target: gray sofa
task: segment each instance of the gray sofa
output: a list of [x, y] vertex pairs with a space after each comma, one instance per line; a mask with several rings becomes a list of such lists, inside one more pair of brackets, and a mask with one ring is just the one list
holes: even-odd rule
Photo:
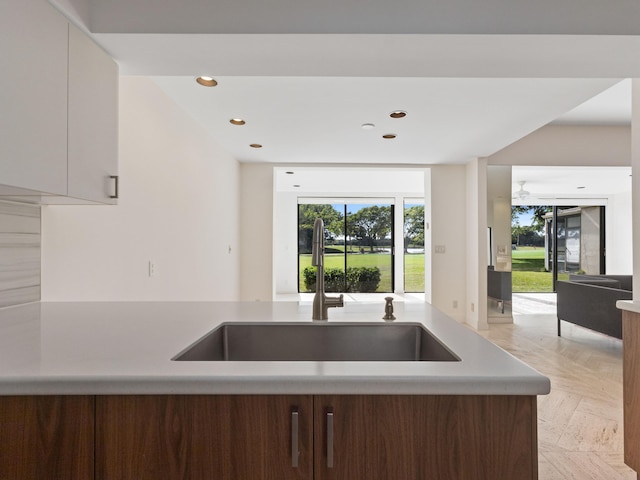
[[556, 285], [557, 297], [557, 310], [558, 336], [561, 336], [561, 321], [565, 321], [617, 338], [622, 339], [622, 311], [615, 307], [617, 300], [632, 300], [632, 275], [570, 275], [569, 281], [558, 281]]

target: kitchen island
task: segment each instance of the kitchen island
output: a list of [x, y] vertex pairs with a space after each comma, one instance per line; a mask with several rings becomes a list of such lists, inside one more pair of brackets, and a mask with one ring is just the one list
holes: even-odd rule
[[[136, 302], [132, 303], [37, 303], [0, 311], [0, 396], [0, 478], [113, 478], [346, 479], [437, 478], [464, 479], [537, 479], [536, 396], [548, 393], [550, 380], [426, 303], [396, 304], [396, 322], [420, 322], [461, 360], [456, 362], [177, 362], [170, 359], [223, 322], [311, 322], [311, 305], [285, 302], [219, 303]], [[361, 303], [331, 312], [329, 322], [383, 322], [384, 305]], [[30, 449], [29, 442], [35, 442], [41, 449]]]
[[640, 355], [640, 301], [625, 301], [621, 300], [616, 303], [617, 308], [622, 309], [623, 369], [623, 403], [624, 425], [624, 459], [626, 464], [638, 473], [636, 478], [640, 478]]

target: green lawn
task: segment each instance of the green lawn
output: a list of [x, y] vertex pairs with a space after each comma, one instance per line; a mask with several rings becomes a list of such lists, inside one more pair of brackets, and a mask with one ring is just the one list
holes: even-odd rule
[[[518, 247], [518, 249], [512, 251], [512, 292], [552, 292], [553, 285], [552, 272], [545, 271], [544, 263], [545, 253], [544, 248], [524, 247]], [[558, 279], [564, 279], [568, 278], [568, 274], [559, 274]]]
[[[545, 271], [544, 264], [545, 248], [519, 247], [512, 251], [512, 278], [513, 292], [552, 292], [552, 273]], [[355, 253], [348, 255], [349, 266], [357, 267], [364, 266], [368, 267], [377, 266], [381, 272], [381, 281], [377, 292], [391, 292], [391, 258], [389, 254], [373, 254], [369, 253], [361, 254]], [[424, 254], [410, 254], [404, 256], [405, 266], [405, 292], [424, 292]], [[325, 268], [344, 268], [344, 255], [340, 253], [326, 253], [325, 258]], [[299, 255], [300, 291], [305, 291], [302, 272], [306, 267], [311, 265], [311, 255]], [[329, 246], [325, 248], [329, 252], [333, 249], [343, 252], [344, 246]], [[568, 274], [560, 274], [559, 279], [568, 279]], [[402, 278], [395, 280], [401, 282]]]
[[[381, 279], [377, 292], [391, 292], [391, 256], [388, 254], [353, 253], [355, 254], [348, 254], [348, 265], [355, 267], [371, 267], [376, 266], [380, 269]], [[406, 280], [405, 291], [410, 292], [419, 292], [424, 291], [424, 254], [411, 254], [405, 256], [405, 274]], [[344, 268], [344, 254], [337, 254], [327, 253], [325, 256], [325, 268]], [[300, 289], [301, 293], [305, 291], [302, 272], [306, 267], [311, 266], [311, 255], [303, 254], [299, 256], [299, 269]], [[334, 248], [344, 251], [344, 247], [340, 246], [328, 246], [327, 249]], [[401, 281], [401, 279], [396, 279], [396, 281]]]
[[424, 286], [425, 274], [425, 263], [424, 254], [406, 254], [404, 257], [405, 265], [404, 263], [405, 281], [404, 288], [405, 292], [424, 292], [425, 288]]

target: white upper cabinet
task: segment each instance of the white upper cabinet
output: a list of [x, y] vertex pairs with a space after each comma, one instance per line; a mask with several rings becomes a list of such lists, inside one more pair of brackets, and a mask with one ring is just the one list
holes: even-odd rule
[[67, 190], [67, 67], [68, 21], [45, 2], [40, 0], [2, 0], [0, 4], [0, 43], [2, 51], [0, 58], [0, 139], [0, 184], [65, 196]]
[[69, 25], [69, 83], [68, 108], [68, 196], [105, 203], [115, 203], [115, 199], [110, 198], [115, 192], [115, 179], [110, 178], [117, 175], [118, 143], [118, 66], [108, 55], [74, 26]]
[[46, 204], [85, 203], [116, 203], [116, 199], [118, 159], [118, 66], [110, 57], [44, 0], [1, 0], [0, 5], [0, 41], [2, 46], [0, 88], [0, 197]]

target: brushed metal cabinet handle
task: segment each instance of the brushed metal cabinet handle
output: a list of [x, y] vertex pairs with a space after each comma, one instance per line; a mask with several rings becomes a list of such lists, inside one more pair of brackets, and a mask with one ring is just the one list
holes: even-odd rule
[[327, 412], [326, 416], [327, 428], [327, 468], [333, 468], [334, 460], [334, 412]]
[[120, 198], [119, 197], [119, 176], [110, 176], [110, 178], [114, 180], [114, 195], [110, 195], [109, 198], [116, 199]]
[[293, 468], [298, 468], [299, 450], [298, 446], [299, 440], [299, 413], [296, 409], [291, 412], [291, 463]]

